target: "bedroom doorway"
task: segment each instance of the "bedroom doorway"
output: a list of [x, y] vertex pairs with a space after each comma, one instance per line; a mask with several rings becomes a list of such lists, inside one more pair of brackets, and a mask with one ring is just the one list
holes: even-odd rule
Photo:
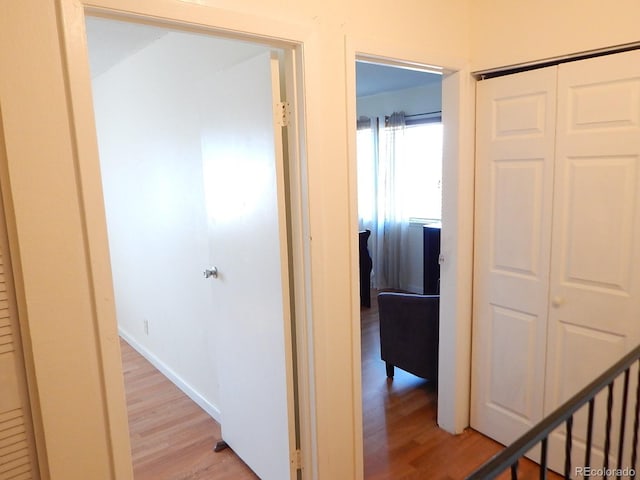
[[[276, 108], [289, 92], [279, 69], [291, 59], [291, 49], [235, 39], [213, 37], [209, 32], [194, 32], [87, 16], [87, 26], [95, 115], [119, 334], [222, 425], [222, 438], [259, 477], [266, 479], [295, 478], [297, 466], [292, 455], [300, 446], [294, 365], [294, 310], [289, 277], [292, 261], [288, 241], [290, 225], [284, 163], [295, 157], [282, 142], [286, 123], [279, 123]], [[240, 360], [229, 348], [246, 352]], [[247, 292], [252, 292], [253, 302], [243, 301]]]
[[[402, 460], [392, 452], [417, 447], [416, 438], [423, 436], [426, 428], [435, 427], [438, 395], [434, 378], [421, 378], [397, 367], [392, 378], [388, 378], [384, 363], [380, 357], [380, 333], [377, 294], [381, 291], [405, 292], [409, 294], [438, 294], [439, 267], [437, 260], [439, 248], [425, 275], [424, 240], [424, 229], [440, 231], [442, 204], [442, 70], [410, 68], [359, 60], [356, 64], [356, 93], [357, 127], [356, 137], [358, 229], [374, 265], [368, 280], [366, 272], [360, 271], [361, 278], [370, 281], [372, 288], [361, 290], [360, 328], [361, 332], [364, 465], [365, 478], [383, 475], [400, 475]], [[424, 281], [429, 274], [437, 276], [435, 283]]]

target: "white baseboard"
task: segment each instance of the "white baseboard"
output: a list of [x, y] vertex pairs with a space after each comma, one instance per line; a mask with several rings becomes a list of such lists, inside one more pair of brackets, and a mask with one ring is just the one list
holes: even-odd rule
[[221, 415], [220, 410], [206, 399], [198, 392], [194, 389], [169, 367], [155, 355], [135, 340], [136, 339], [125, 331], [119, 325], [118, 329], [119, 335], [131, 346], [173, 383], [184, 393], [216, 421], [221, 424]]

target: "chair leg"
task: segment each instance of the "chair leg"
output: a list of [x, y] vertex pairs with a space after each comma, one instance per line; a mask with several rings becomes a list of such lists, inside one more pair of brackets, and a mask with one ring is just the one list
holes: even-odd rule
[[388, 378], [393, 378], [394, 376], [394, 366], [388, 362], [384, 362], [386, 363], [386, 373]]

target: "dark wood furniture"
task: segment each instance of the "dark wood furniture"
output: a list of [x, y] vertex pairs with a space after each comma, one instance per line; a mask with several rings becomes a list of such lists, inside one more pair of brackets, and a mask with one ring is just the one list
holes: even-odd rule
[[372, 232], [369, 229], [359, 232], [359, 260], [360, 282], [360, 305], [368, 308], [371, 307], [371, 293], [370, 295], [371, 283], [372, 261], [368, 248], [368, 240]]
[[439, 262], [441, 238], [441, 224], [423, 225], [423, 292], [425, 295], [440, 294], [440, 267]]

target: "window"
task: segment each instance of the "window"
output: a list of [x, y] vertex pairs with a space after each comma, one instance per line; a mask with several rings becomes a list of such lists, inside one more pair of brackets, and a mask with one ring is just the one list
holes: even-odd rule
[[405, 144], [404, 153], [408, 171], [410, 174], [406, 176], [405, 199], [406, 213], [411, 220], [441, 220], [442, 192], [442, 158], [443, 128], [441, 122], [410, 125], [405, 128], [403, 140]]
[[377, 131], [372, 128], [372, 122], [368, 118], [366, 123], [358, 126], [357, 135], [357, 151], [358, 205], [359, 216], [361, 229], [371, 224], [375, 217], [376, 208], [377, 162]]
[[[402, 134], [396, 139], [395, 152], [401, 156], [397, 161], [402, 165], [401, 174], [396, 177], [399, 184], [392, 190], [403, 197], [399, 200], [404, 206], [404, 216], [413, 222], [440, 221], [442, 204], [442, 161], [443, 127], [441, 121], [412, 123], [404, 127]], [[391, 148], [387, 143], [386, 127], [381, 126], [379, 132], [376, 120], [360, 120], [357, 132], [358, 198], [358, 205], [361, 227], [369, 225], [375, 218], [377, 210], [376, 203], [380, 201], [379, 182], [385, 181], [378, 168], [378, 159], [384, 157], [387, 148]]]

